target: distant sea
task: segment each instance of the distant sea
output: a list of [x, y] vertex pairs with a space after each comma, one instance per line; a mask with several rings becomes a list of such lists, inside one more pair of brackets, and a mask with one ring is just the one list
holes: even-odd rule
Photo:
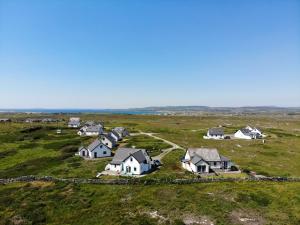
[[140, 110], [120, 109], [0, 109], [0, 113], [37, 113], [54, 114], [61, 113], [65, 114], [80, 113], [89, 113], [108, 114], [121, 114], [140, 115], [155, 115], [160, 114], [156, 111], [148, 110]]

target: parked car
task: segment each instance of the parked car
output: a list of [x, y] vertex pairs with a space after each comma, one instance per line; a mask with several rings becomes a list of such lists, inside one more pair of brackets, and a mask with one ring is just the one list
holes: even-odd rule
[[160, 161], [161, 160], [153, 160], [153, 162], [154, 166], [158, 166], [157, 167], [162, 165]]

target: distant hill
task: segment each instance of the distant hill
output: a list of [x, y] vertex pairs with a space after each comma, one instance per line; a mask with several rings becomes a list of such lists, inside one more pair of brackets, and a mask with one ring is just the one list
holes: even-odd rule
[[129, 110], [139, 111], [139, 110], [143, 111], [160, 112], [196, 112], [225, 113], [300, 113], [300, 107], [288, 107], [266, 106], [256, 106], [234, 107], [220, 107], [198, 106], [165, 106], [163, 107], [153, 107], [137, 108], [131, 109]]

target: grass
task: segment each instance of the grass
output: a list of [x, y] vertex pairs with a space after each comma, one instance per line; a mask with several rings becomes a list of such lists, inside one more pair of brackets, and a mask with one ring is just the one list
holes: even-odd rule
[[150, 155], [152, 157], [160, 154], [163, 149], [171, 148], [172, 146], [168, 144], [161, 140], [155, 139], [146, 135], [139, 135], [130, 137], [126, 141], [125, 147], [130, 147], [135, 146], [135, 148], [137, 148], [146, 149]]
[[[218, 224], [240, 224], [237, 219], [237, 215], [242, 215], [257, 219], [262, 224], [291, 225], [300, 223], [300, 183], [269, 183], [259, 182], [223, 183], [180, 185], [119, 186], [101, 185], [82, 185], [34, 182], [26, 184], [21, 183], [0, 186], [0, 224], [159, 224], [183, 224], [187, 216], [198, 221], [204, 218]], [[225, 156], [230, 158], [243, 169], [253, 170], [260, 174], [275, 176], [300, 176], [300, 123], [299, 116], [210, 116], [188, 117], [179, 116], [107, 115], [83, 114], [79, 116], [84, 120], [104, 121], [106, 127], [125, 126], [132, 132], [141, 131], [152, 132], [185, 148], [190, 147], [215, 147]], [[68, 129], [64, 122], [50, 124], [0, 123], [0, 178], [27, 175], [46, 175], [60, 177], [72, 177], [93, 178], [112, 159], [86, 160], [73, 155], [79, 146], [89, 144], [94, 138], [83, 138], [78, 136], [75, 129]], [[209, 127], [225, 125], [225, 133], [231, 133], [247, 124], [259, 127], [268, 135], [264, 144], [259, 140], [225, 140], [221, 141], [205, 140], [202, 137]], [[163, 166], [157, 171], [143, 178], [186, 178], [194, 176], [182, 169], [179, 160], [184, 154], [184, 150], [176, 149], [165, 156], [162, 160]], [[141, 147], [155, 150], [150, 154], [158, 154], [160, 150], [167, 147], [164, 143], [147, 136], [136, 136], [124, 141], [123, 145]], [[54, 115], [58, 118], [67, 120], [69, 115]], [[28, 115], [17, 114], [9, 117], [27, 117]], [[62, 135], [54, 133], [57, 128], [62, 129]], [[159, 217], [154, 217], [156, 211]]]
[[[263, 221], [266, 224], [291, 225], [300, 223], [300, 212], [299, 208], [300, 200], [300, 183], [294, 183], [253, 183], [233, 183], [180, 185], [126, 186], [92, 185], [79, 185], [71, 184], [34, 182], [27, 184], [13, 184], [0, 186], [0, 220], [2, 224], [12, 224], [12, 222], [20, 221], [24, 224], [159, 224], [182, 224], [186, 218], [194, 218], [197, 222], [204, 218], [216, 224], [230, 225], [237, 224], [231, 215], [235, 212], [242, 212], [244, 216]], [[159, 217], [150, 216], [154, 211]]]

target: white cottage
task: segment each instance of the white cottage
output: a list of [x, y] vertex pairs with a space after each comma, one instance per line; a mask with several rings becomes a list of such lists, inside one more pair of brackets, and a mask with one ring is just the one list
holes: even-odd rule
[[152, 160], [150, 156], [148, 154], [145, 149], [123, 148], [119, 148], [116, 152], [116, 153], [112, 161], [107, 165], [105, 169], [108, 170], [116, 172], [121, 175], [138, 175], [149, 172], [152, 168]]
[[207, 133], [207, 135], [202, 138], [206, 139], [224, 139], [224, 129], [220, 127], [215, 127], [217, 128], [210, 128]]
[[224, 171], [228, 171], [230, 170], [232, 165], [233, 165], [229, 159], [219, 154], [217, 149], [197, 148], [189, 148], [186, 152], [184, 157], [181, 162], [182, 162], [182, 167], [187, 170], [194, 173], [206, 173]]
[[113, 128], [113, 131], [117, 132], [121, 138], [123, 138], [127, 136], [130, 136], [130, 134], [128, 130], [126, 128], [122, 127], [117, 127]]
[[109, 134], [102, 134], [101, 137], [102, 144], [103, 143], [107, 146], [112, 149], [113, 148], [118, 145], [117, 144], [117, 143], [113, 137]]
[[255, 128], [253, 128], [249, 126], [246, 127], [241, 129], [237, 131], [234, 135], [235, 138], [244, 139], [258, 139], [263, 137], [264, 136], [260, 130], [254, 127]]
[[95, 140], [95, 141], [90, 144], [87, 148], [83, 147], [81, 147], [79, 148], [79, 152], [76, 154], [78, 155], [85, 158], [92, 158], [90, 159], [96, 158], [100, 158], [107, 157], [111, 156], [111, 149], [109, 148], [98, 139]]
[[120, 134], [115, 131], [113, 129], [108, 135], [114, 138], [115, 141], [117, 142], [122, 140], [122, 136], [118, 135]]
[[80, 127], [80, 118], [78, 117], [71, 117], [69, 120], [68, 127], [72, 128], [76, 128]]

